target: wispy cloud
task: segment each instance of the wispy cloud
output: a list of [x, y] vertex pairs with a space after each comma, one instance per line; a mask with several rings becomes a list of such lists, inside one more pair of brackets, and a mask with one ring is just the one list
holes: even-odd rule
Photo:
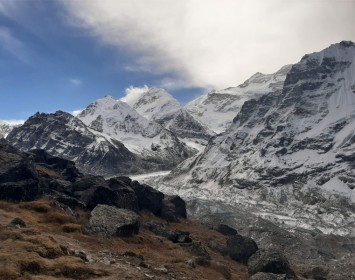
[[83, 85], [82, 84], [82, 80], [75, 78], [71, 79], [69, 79], [69, 81], [72, 85], [77, 86]]
[[121, 98], [121, 100], [130, 104], [133, 103], [139, 99], [141, 95], [149, 90], [149, 87], [146, 85], [142, 86], [144, 87], [137, 87], [131, 86], [125, 89], [125, 97]]
[[83, 110], [84, 109], [77, 109], [79, 110], [74, 110], [69, 113], [72, 114], [74, 116], [76, 116], [80, 114]]
[[9, 29], [2, 27], [0, 27], [0, 50], [1, 48], [5, 51], [9, 53], [15, 57], [19, 60], [25, 63], [29, 63], [29, 56], [23, 43], [13, 35]]
[[136, 63], [126, 67], [127, 71], [150, 71], [154, 73], [164, 73], [177, 81], [176, 85], [188, 85], [201, 87], [222, 87], [236, 85], [258, 71], [265, 72], [274, 72], [283, 65], [296, 62], [306, 53], [322, 49], [332, 43], [346, 39], [355, 40], [355, 18], [353, 14], [355, 7], [355, 1], [337, 1], [336, 6], [333, 0], [302, 0], [296, 1], [274, 0], [263, 1], [257, 0], [178, 0], [152, 0], [148, 1], [136, 0], [93, 0], [89, 1], [75, 0], [61, 0], [71, 15], [68, 20], [79, 27], [89, 29], [102, 43], [117, 47], [118, 52], [124, 48], [136, 54]]

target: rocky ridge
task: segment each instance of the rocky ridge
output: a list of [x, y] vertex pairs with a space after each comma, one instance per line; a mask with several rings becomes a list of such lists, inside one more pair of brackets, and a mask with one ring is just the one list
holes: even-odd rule
[[82, 172], [87, 173], [99, 174], [109, 176], [126, 173], [126, 174], [140, 172], [145, 169], [143, 163], [120, 142], [106, 135], [89, 128], [81, 121], [68, 113], [59, 111], [52, 114], [43, 114], [38, 113], [29, 118], [21, 127], [13, 129], [6, 139], [10, 143], [14, 146], [24, 151], [28, 151], [34, 149], [43, 149], [53, 156], [59, 156], [74, 161]]

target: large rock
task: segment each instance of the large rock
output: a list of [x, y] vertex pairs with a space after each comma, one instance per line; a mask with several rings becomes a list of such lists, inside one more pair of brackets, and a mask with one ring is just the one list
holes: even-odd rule
[[177, 195], [165, 195], [164, 197], [162, 206], [161, 217], [169, 221], [177, 221], [179, 217], [185, 218], [187, 217], [186, 204], [184, 200], [179, 196]]
[[258, 250], [254, 255], [249, 258], [248, 263], [248, 270], [251, 275], [261, 272], [277, 274], [285, 274], [289, 276], [293, 276], [295, 275], [291, 268], [289, 263], [286, 257], [281, 253], [277, 251], [269, 250]]
[[28, 158], [26, 154], [20, 152], [16, 149], [6, 144], [0, 146], [0, 199], [12, 201], [26, 201], [35, 199], [40, 193], [39, 179], [38, 174], [34, 166]]
[[230, 237], [227, 241], [227, 252], [230, 257], [234, 260], [239, 262], [246, 263], [251, 256], [258, 250], [258, 246], [252, 238], [239, 235], [237, 235]]
[[126, 236], [130, 236], [134, 234], [138, 234], [140, 226], [139, 216], [134, 212], [130, 210], [117, 208], [117, 207], [105, 205], [97, 205], [93, 211], [91, 212], [91, 216], [87, 232], [92, 235], [100, 236], [105, 237]]
[[137, 210], [139, 209], [139, 205], [137, 196], [133, 189], [130, 186], [131, 181], [130, 178], [126, 177], [117, 177], [115, 178], [111, 178], [108, 182], [109, 188], [113, 191], [114, 191], [118, 198], [116, 202], [116, 207], [121, 208], [133, 210]]
[[219, 224], [213, 227], [214, 229], [215, 230], [226, 236], [233, 236], [238, 234], [237, 230], [225, 224]]
[[163, 203], [164, 195], [163, 193], [149, 186], [144, 184], [140, 184], [139, 182], [135, 181], [134, 180], [131, 184], [132, 189], [133, 189], [137, 196], [140, 210], [147, 210], [151, 212], [156, 215], [160, 215], [161, 213]]

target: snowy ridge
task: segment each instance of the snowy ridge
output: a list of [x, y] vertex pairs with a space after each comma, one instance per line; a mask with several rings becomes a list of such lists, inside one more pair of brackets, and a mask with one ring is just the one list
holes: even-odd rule
[[286, 65], [274, 74], [267, 74], [257, 73], [240, 85], [236, 87], [232, 87], [221, 90], [214, 90], [207, 94], [203, 95], [187, 104], [186, 107], [187, 111], [195, 117], [199, 121], [207, 126], [216, 133], [220, 133], [226, 130], [232, 122], [233, 118], [237, 115], [245, 101], [252, 99], [258, 99], [263, 95], [270, 92], [281, 89], [286, 78], [286, 75], [291, 68], [292, 65]]
[[175, 134], [179, 139], [191, 147], [199, 150], [203, 149], [210, 137], [214, 135], [214, 132], [195, 118], [184, 108], [180, 104], [173, 96], [163, 89], [155, 88], [146, 88], [146, 91], [132, 97], [127, 95], [123, 100], [126, 102], [140, 114], [149, 120], [154, 121], [158, 123]]
[[145, 171], [140, 161], [135, 155], [125, 148], [123, 144], [109, 136], [89, 128], [81, 121], [68, 113], [59, 111], [52, 114], [43, 114], [37, 113], [31, 117], [20, 127], [13, 129], [6, 139], [12, 145], [24, 151], [28, 151], [34, 149], [45, 149], [50, 155], [59, 156], [74, 161], [81, 172], [97, 174], [107, 176], [119, 174], [130, 174]]
[[131, 107], [126, 103], [120, 100], [115, 100], [112, 96], [107, 96], [92, 103], [76, 117], [81, 121], [94, 130], [104, 133], [121, 142], [132, 152], [147, 160], [153, 160], [164, 164], [166, 168], [175, 166], [188, 157], [193, 155], [196, 151], [188, 147], [177, 138], [173, 133], [166, 129], [156, 122], [148, 120]]
[[[240, 204], [255, 208], [255, 212], [263, 213], [268, 212], [270, 218], [286, 223], [284, 218], [280, 218], [281, 213], [286, 213], [289, 226], [315, 227], [325, 233], [355, 234], [353, 204], [355, 200], [355, 174], [354, 170], [355, 146], [355, 44], [351, 42], [341, 42], [330, 47], [323, 51], [305, 56], [299, 63], [295, 64], [287, 75], [283, 88], [264, 95], [257, 100], [250, 100], [244, 104], [228, 130], [214, 138], [203, 152], [187, 160], [177, 167], [165, 180], [165, 191], [174, 191], [186, 197], [196, 197], [207, 199], [212, 197], [230, 204]], [[299, 222], [293, 223], [294, 217]]]
[[18, 127], [22, 125], [22, 123], [18, 122], [11, 122], [11, 123], [7, 121], [0, 120], [0, 139], [2, 138], [6, 138], [7, 135], [16, 127]]

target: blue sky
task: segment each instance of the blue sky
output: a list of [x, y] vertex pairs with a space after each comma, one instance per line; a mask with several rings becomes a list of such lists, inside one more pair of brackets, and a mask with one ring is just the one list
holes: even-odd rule
[[10, 120], [25, 119], [36, 112], [53, 112], [57, 110], [71, 111], [84, 108], [91, 102], [106, 95], [111, 95], [117, 98], [123, 97], [128, 87], [156, 86], [165, 88], [181, 102], [185, 103], [212, 89], [238, 85], [256, 72], [272, 73], [286, 64], [297, 62], [305, 53], [317, 51], [342, 40], [355, 40], [355, 1], [311, 0], [289, 1], [286, 6], [284, 0], [218, 0], [183, 0], [179, 1], [161, 0], [0, 0], [0, 119]]
[[[160, 80], [171, 75], [171, 73], [158, 74], [154, 73], [128, 71], [124, 68], [134, 55], [124, 48], [118, 49], [100, 43], [89, 31], [69, 25], [65, 20], [65, 11], [62, 5], [55, 1], [18, 1], [22, 4], [10, 15], [0, 12], [0, 119], [10, 120], [19, 119], [25, 119], [36, 112], [52, 112], [58, 110], [72, 111], [78, 109], [84, 108], [91, 102], [106, 95], [111, 95], [118, 98], [123, 97], [126, 88], [132, 85], [142, 86], [146, 84], [150, 86], [158, 85]], [[193, 88], [176, 89], [172, 91], [179, 99], [183, 103], [202, 93], [202, 88], [191, 87]]]

